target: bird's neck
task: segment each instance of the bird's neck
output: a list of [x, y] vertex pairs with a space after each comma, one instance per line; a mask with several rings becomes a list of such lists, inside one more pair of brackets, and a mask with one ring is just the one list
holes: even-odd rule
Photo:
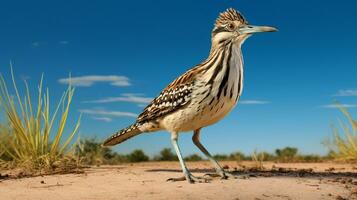
[[228, 68], [227, 67], [233, 68], [231, 67], [240, 68], [242, 71], [243, 65], [243, 57], [241, 49], [241, 43], [237, 43], [231, 42], [230, 43], [224, 44], [212, 44], [212, 46], [208, 57], [201, 67], [205, 68], [205, 72], [212, 71]]
[[231, 95], [227, 95], [232, 97], [236, 102], [239, 97], [241, 93], [243, 84], [243, 61], [241, 51], [241, 45], [233, 43], [228, 44], [219, 46], [213, 46], [209, 56], [205, 62], [201, 64], [200, 68], [201, 68], [203, 73], [201, 73], [200, 80], [206, 83], [206, 85], [210, 87], [210, 94], [218, 98], [226, 95], [228, 92], [233, 94]]

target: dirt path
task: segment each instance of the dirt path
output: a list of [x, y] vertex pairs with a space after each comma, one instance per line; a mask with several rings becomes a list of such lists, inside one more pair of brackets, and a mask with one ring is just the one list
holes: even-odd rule
[[[21, 200], [34, 199], [68, 200], [79, 199], [93, 200], [98, 199], [103, 200], [120, 199], [227, 199], [231, 200], [246, 199], [319, 199], [357, 199], [357, 184], [357, 169], [351, 165], [334, 165], [326, 163], [312, 164], [276, 164], [268, 163], [263, 165], [270, 170], [274, 164], [273, 171], [250, 173], [248, 174], [255, 175], [247, 179], [234, 179], [226, 180], [214, 179], [209, 183], [189, 184], [185, 182], [166, 182], [166, 178], [181, 176], [179, 164], [175, 162], [132, 164], [96, 167], [88, 169], [82, 174], [57, 175], [40, 177], [4, 180], [0, 180], [0, 199], [13, 200], [17, 199]], [[206, 162], [193, 162], [188, 165], [195, 175], [201, 175], [210, 170], [210, 165]], [[252, 163], [237, 164], [235, 161], [222, 163], [231, 170], [235, 168], [242, 169], [242, 165], [247, 166]], [[298, 169], [307, 169], [302, 171]]]

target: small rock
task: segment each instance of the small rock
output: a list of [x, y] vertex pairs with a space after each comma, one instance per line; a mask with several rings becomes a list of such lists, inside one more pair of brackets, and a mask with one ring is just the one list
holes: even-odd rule
[[285, 168], [279, 167], [278, 170], [280, 172], [285, 172], [287, 170]]
[[351, 191], [351, 195], [357, 196], [357, 188], [355, 188]]
[[337, 197], [336, 195], [336, 200], [349, 200], [339, 195]]
[[9, 177], [9, 175], [7, 174], [4, 175], [0, 174], [0, 179], [4, 179]]
[[327, 169], [324, 171], [330, 172], [335, 171], [335, 168], [333, 167], [331, 167]]
[[42, 181], [39, 183], [44, 184], [45, 184], [44, 180], [40, 180]]
[[338, 182], [342, 179], [338, 178], [334, 178], [334, 179], [330, 181], [334, 182]]

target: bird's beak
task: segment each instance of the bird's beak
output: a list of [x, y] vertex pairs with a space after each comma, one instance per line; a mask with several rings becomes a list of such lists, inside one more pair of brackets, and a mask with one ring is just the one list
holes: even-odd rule
[[267, 26], [257, 26], [249, 25], [245, 25], [243, 26], [239, 28], [238, 27], [238, 32], [241, 34], [251, 34], [261, 32], [275, 32], [279, 30], [273, 27]]

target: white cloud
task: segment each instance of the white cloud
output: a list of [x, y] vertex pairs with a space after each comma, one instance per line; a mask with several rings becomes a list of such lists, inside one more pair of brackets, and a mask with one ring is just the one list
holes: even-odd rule
[[109, 97], [101, 99], [89, 101], [84, 101], [84, 103], [105, 103], [122, 102], [126, 102], [137, 103], [140, 105], [145, 105], [151, 102], [153, 98], [148, 97], [144, 97], [143, 94], [127, 93], [125, 93], [118, 97]]
[[63, 40], [64, 41], [59, 41], [59, 44], [64, 45], [70, 44], [69, 43], [69, 41]]
[[338, 108], [342, 107], [349, 108], [357, 108], [357, 104], [327, 104], [329, 105], [324, 105], [321, 107], [328, 108]]
[[131, 117], [136, 118], [138, 114], [129, 112], [114, 111], [110, 111], [102, 109], [80, 109], [79, 111], [84, 114], [93, 115], [93, 116], [102, 118], [105, 117], [109, 118], [112, 117]]
[[260, 104], [258, 105], [267, 104], [272, 103], [268, 101], [254, 100], [242, 100], [238, 102], [240, 103], [239, 104], [255, 105]]
[[112, 120], [112, 118], [108, 117], [92, 117], [92, 119], [100, 121], [109, 122], [113, 121]]
[[124, 76], [110, 75], [105, 76], [97, 75], [92, 75], [90, 76], [84, 76], [65, 78], [59, 79], [58, 82], [62, 84], [67, 84], [71, 83], [74, 86], [83, 87], [87, 87], [91, 86], [96, 83], [102, 82], [107, 83], [109, 83], [114, 86], [127, 86], [131, 85], [129, 80], [130, 79]]
[[32, 41], [32, 46], [35, 47], [41, 46], [39, 45], [41, 44], [37, 41], [33, 42]]
[[357, 89], [347, 89], [345, 90], [340, 90], [333, 96], [357, 96]]
[[31, 77], [27, 75], [22, 74], [21, 76], [20, 74], [20, 78], [24, 81], [26, 81], [30, 79]]

